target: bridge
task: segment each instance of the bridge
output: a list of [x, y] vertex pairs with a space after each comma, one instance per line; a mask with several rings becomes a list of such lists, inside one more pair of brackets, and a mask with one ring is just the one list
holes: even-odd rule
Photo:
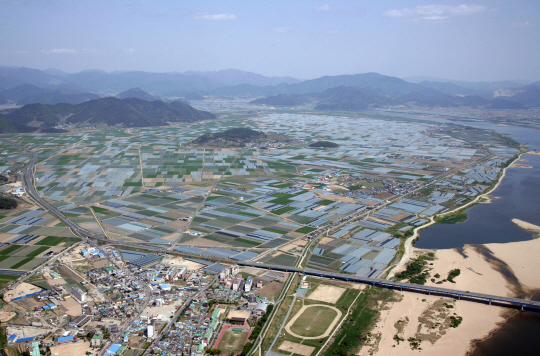
[[490, 304], [494, 303], [498, 305], [514, 307], [524, 310], [525, 307], [536, 310], [540, 310], [540, 302], [530, 300], [486, 294], [432, 286], [427, 286], [411, 283], [374, 278], [364, 277], [349, 274], [329, 272], [306, 268], [302, 268], [282, 266], [248, 262], [241, 262], [235, 261], [234, 263], [238, 265], [246, 266], [292, 273], [297, 273], [324, 278], [340, 280], [350, 282], [366, 284], [380, 287], [420, 293], [424, 294], [444, 296], [458, 299], [459, 300], [464, 299], [470, 301]]
[[[323, 278], [336, 279], [350, 282], [366, 284], [386, 288], [396, 289], [425, 294], [431, 294], [466, 300], [475, 302], [501, 305], [519, 308], [523, 310], [527, 308], [540, 311], [540, 302], [524, 299], [485, 294], [431, 286], [427, 286], [410, 283], [375, 278], [363, 277], [348, 274], [329, 272], [311, 269], [264, 264], [255, 262], [245, 262], [228, 259], [202, 257], [204, 259], [222, 263], [233, 264], [292, 273], [299, 273]], [[201, 258], [200, 256], [182, 253], [154, 246], [143, 246], [131, 243], [112, 241], [106, 238], [98, 236], [74, 223], [60, 211], [41, 198], [34, 187], [34, 170], [38, 155], [37, 153], [10, 140], [3, 139], [7, 142], [31, 154], [32, 158], [29, 165], [23, 175], [23, 184], [27, 193], [39, 206], [48, 211], [71, 228], [73, 232], [80, 236], [117, 245], [156, 252], [184, 256], [188, 258]]]

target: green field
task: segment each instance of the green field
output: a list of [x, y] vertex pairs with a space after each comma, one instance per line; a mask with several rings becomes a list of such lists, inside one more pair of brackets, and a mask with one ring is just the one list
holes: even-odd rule
[[10, 254], [16, 251], [22, 247], [21, 245], [11, 245], [1, 251], [0, 250], [0, 255], [5, 256]]
[[12, 269], [16, 269], [24, 265], [32, 260], [34, 258], [26, 258], [18, 262], [10, 267]]
[[305, 226], [307, 227], [298, 228], [300, 229], [295, 230], [295, 232], [302, 233], [306, 234], [316, 230], [316, 229], [311, 227]]
[[248, 333], [245, 329], [241, 328], [237, 328], [233, 327], [226, 330], [223, 335], [217, 347], [216, 348], [221, 350], [223, 354], [228, 354], [228, 355], [240, 353], [242, 350], [247, 340]]
[[324, 334], [333, 320], [337, 317], [337, 313], [335, 310], [321, 306], [311, 306], [304, 310], [302, 314], [298, 318], [291, 327], [291, 331], [300, 336], [309, 337], [316, 337]]
[[34, 244], [37, 245], [54, 246], [58, 245], [63, 242], [72, 244], [80, 241], [80, 239], [71, 237], [48, 236], [42, 240]]
[[27, 254], [28, 257], [35, 257], [49, 249], [49, 246], [43, 246], [41, 247], [40, 247], [34, 251], [30, 253]]

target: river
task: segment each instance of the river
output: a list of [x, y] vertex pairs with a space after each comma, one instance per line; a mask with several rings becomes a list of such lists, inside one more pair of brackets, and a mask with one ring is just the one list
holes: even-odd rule
[[[532, 234], [517, 227], [511, 220], [515, 218], [540, 226], [540, 155], [529, 155], [521, 157], [527, 161], [521, 163], [534, 166], [530, 169], [518, 168], [509, 168], [497, 189], [491, 193], [491, 197], [499, 197], [488, 204], [478, 204], [466, 210], [469, 219], [463, 223], [450, 225], [436, 224], [421, 231], [419, 239], [414, 247], [423, 248], [459, 248], [466, 244], [475, 244], [498, 243], [529, 240], [533, 238]], [[518, 312], [506, 320], [488, 339], [474, 342], [475, 348], [471, 356], [538, 355], [540, 344], [540, 313], [530, 312]], [[513, 126], [503, 126], [482, 122], [466, 122], [406, 115], [405, 117], [419, 120], [462, 125], [491, 130], [508, 135], [520, 143], [529, 145], [529, 150], [540, 151], [540, 130]], [[536, 292], [531, 299], [540, 301], [540, 293]], [[399, 117], [399, 114], [391, 114]]]
[[540, 226], [540, 179], [540, 155], [525, 155], [522, 157], [528, 161], [523, 163], [534, 167], [530, 169], [520, 168], [508, 168], [506, 174], [501, 183], [491, 195], [497, 198], [486, 204], [478, 204], [466, 210], [469, 219], [463, 223], [450, 225], [436, 224], [420, 231], [420, 237], [414, 246], [419, 248], [442, 249], [462, 247], [466, 244], [502, 243], [529, 240], [533, 238], [533, 234], [525, 231], [514, 224], [511, 220], [515, 218]]
[[[462, 223], [450, 225], [436, 224], [420, 231], [420, 236], [414, 247], [434, 249], [460, 248], [467, 244], [503, 243], [529, 240], [533, 238], [533, 234], [525, 231], [516, 226], [511, 220], [515, 218], [540, 226], [540, 155], [525, 155], [521, 157], [528, 161], [523, 163], [534, 167], [530, 169], [518, 168], [509, 168], [503, 180], [496, 190], [491, 193], [491, 197], [498, 197], [487, 204], [478, 204], [467, 209], [468, 220]], [[540, 151], [540, 130], [516, 126], [503, 126], [486, 122], [460, 121], [418, 116], [409, 114], [389, 113], [384, 112], [384, 115], [409, 118], [422, 121], [462, 125], [489, 130], [508, 135], [521, 144], [528, 144], [530, 150]]]

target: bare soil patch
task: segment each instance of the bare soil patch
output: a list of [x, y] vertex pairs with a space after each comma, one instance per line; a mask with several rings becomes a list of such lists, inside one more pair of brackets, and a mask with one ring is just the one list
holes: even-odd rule
[[[324, 195], [318, 192], [316, 192], [314, 193], [318, 196], [316, 197], [327, 200], [337, 201], [347, 203], [358, 203], [357, 201], [352, 198], [348, 197], [345, 197], [333, 194], [329, 195]], [[340, 187], [340, 189], [343, 189], [345, 187]]]
[[329, 237], [324, 237], [320, 240], [320, 244], [326, 244], [330, 242], [334, 241], [334, 239]]
[[274, 281], [260, 289], [256, 291], [255, 292], [254, 294], [260, 297], [266, 298], [270, 300], [275, 300], [284, 287], [284, 283]]
[[17, 315], [15, 312], [10, 312], [0, 311], [0, 322], [6, 322], [13, 318]]
[[75, 343], [69, 343], [61, 345], [54, 346], [50, 348], [51, 354], [53, 356], [62, 356], [66, 355], [73, 356], [85, 356], [87, 351], [93, 352], [90, 349], [90, 342], [77, 342]]
[[71, 316], [77, 316], [81, 314], [82, 313], [82, 309], [80, 304], [73, 298], [68, 298], [64, 301], [59, 301], [61, 306], [65, 309], [66, 314], [70, 315]]
[[307, 297], [307, 299], [325, 302], [335, 304], [346, 290], [345, 288], [321, 284]]
[[304, 356], [309, 356], [312, 354], [315, 349], [314, 347], [300, 344], [289, 341], [284, 341], [279, 347], [278, 349], [284, 351]]

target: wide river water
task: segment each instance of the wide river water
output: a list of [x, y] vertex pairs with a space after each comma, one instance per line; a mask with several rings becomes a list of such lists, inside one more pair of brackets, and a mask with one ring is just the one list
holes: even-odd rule
[[[520, 162], [534, 167], [530, 169], [518, 168], [509, 168], [497, 189], [491, 193], [491, 197], [499, 197], [488, 204], [478, 204], [466, 210], [469, 219], [463, 223], [450, 225], [436, 224], [421, 231], [419, 239], [415, 246], [421, 248], [459, 248], [466, 244], [500, 243], [529, 240], [533, 238], [532, 234], [517, 227], [511, 220], [515, 218], [540, 226], [540, 155], [529, 155], [521, 156], [528, 161]], [[469, 356], [539, 355], [540, 347], [540, 313], [530, 312], [519, 312], [510, 318], [486, 340], [475, 342], [475, 349]], [[503, 126], [480, 122], [464, 122], [397, 114], [395, 115], [426, 121], [435, 121], [441, 123], [451, 123], [491, 130], [508, 135], [520, 143], [529, 145], [529, 150], [540, 151], [540, 130], [513, 126]], [[540, 301], [540, 292], [536, 292], [531, 299]]]
[[[511, 220], [515, 218], [540, 226], [540, 155], [528, 155], [521, 156], [528, 161], [520, 162], [534, 167], [530, 169], [518, 168], [508, 168], [505, 177], [495, 191], [491, 193], [491, 197], [498, 197], [487, 204], [478, 204], [467, 209], [468, 220], [462, 223], [449, 225], [441, 224], [436, 224], [420, 231], [420, 236], [414, 247], [434, 249], [460, 248], [467, 244], [502, 243], [529, 240], [533, 238], [533, 234], [525, 231], [514, 224]], [[508, 135], [521, 144], [528, 144], [531, 151], [540, 151], [540, 130], [515, 126], [504, 126], [483, 122], [467, 122], [425, 117], [407, 114], [391, 114], [385, 113], [385, 115], [408, 118], [430, 122], [447, 123], [469, 126], [481, 129], [493, 130], [499, 133]]]

